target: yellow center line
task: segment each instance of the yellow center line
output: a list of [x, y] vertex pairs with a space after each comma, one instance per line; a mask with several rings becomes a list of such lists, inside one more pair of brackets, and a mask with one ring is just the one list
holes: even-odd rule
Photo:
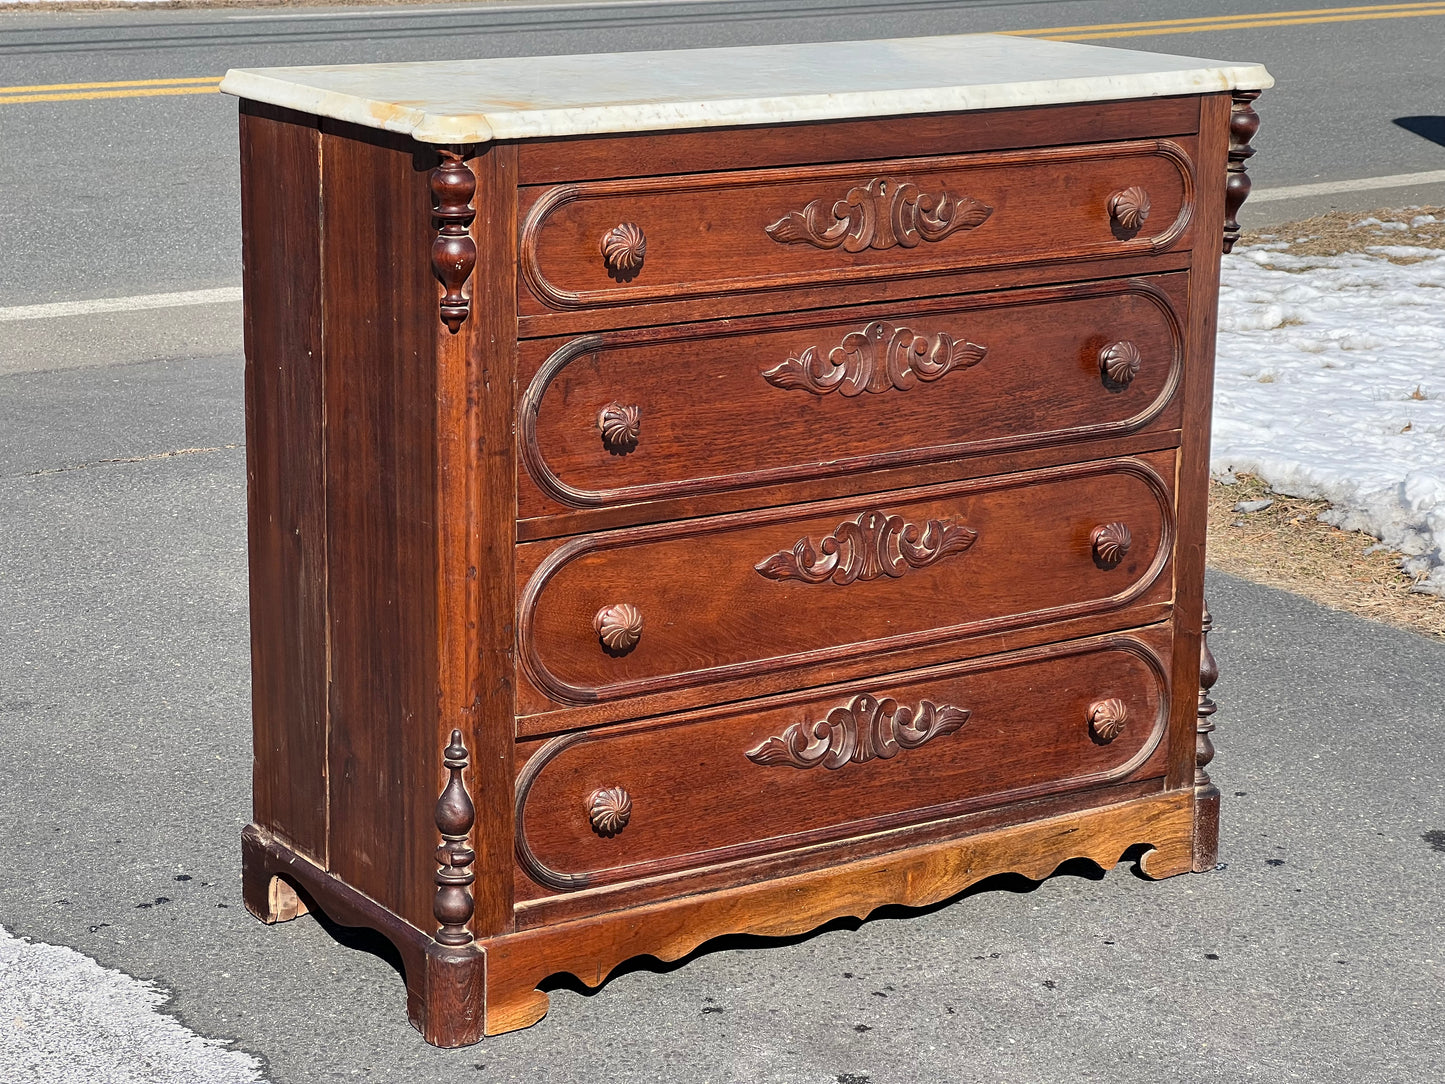
[[997, 32], [1014, 36], [1031, 35], [1055, 35], [1155, 27], [1179, 28], [1171, 32], [1191, 32], [1202, 23], [1212, 29], [1215, 24], [1241, 22], [1252, 22], [1257, 20], [1317, 16], [1343, 16], [1355, 13], [1383, 14], [1390, 12], [1399, 12], [1403, 15], [1418, 14], [1434, 14], [1442, 5], [1442, 0], [1428, 2], [1284, 11], [1105, 24], [1099, 24]]
[[58, 91], [75, 91], [99, 89], [151, 87], [186, 84], [219, 84], [219, 77], [208, 76], [206, 77], [194, 77], [98, 82], [16, 86], [0, 87], [0, 96], [7, 96], [31, 93]]
[[1024, 36], [1076, 42], [1080, 41], [1202, 32], [1218, 32], [1302, 25], [1445, 15], [1445, 4], [1436, 4], [1416, 10], [1377, 13], [1339, 14], [1313, 17], [1283, 18], [1259, 16], [1246, 21], [1220, 22], [1186, 26], [1160, 26], [1137, 29], [1110, 29], [1097, 32], [1068, 33], [1051, 30], [1007, 31], [999, 32], [1012, 36]]
[[[1078, 41], [1205, 32], [1213, 32], [1416, 17], [1445, 16], [1445, 0], [1430, 2], [1296, 10], [1288, 11], [1006, 31], [1000, 34], [1066, 41]], [[178, 78], [0, 87], [0, 105], [40, 102], [129, 98], [218, 93], [220, 77], [187, 77]]]
[[175, 86], [140, 89], [38, 94], [0, 96], [0, 105], [60, 101], [183, 95], [219, 93], [219, 79], [207, 86]]

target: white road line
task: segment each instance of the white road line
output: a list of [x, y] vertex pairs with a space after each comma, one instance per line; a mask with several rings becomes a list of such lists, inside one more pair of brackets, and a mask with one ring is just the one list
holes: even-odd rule
[[213, 289], [142, 295], [126, 297], [17, 306], [0, 308], [0, 322], [22, 321], [96, 314], [204, 305], [235, 302], [242, 300], [242, 290], [239, 286]]
[[489, 14], [505, 14], [551, 12], [562, 10], [576, 10], [643, 7], [682, 3], [705, 4], [716, 3], [718, 0], [563, 0], [559, 3], [524, 4], [510, 3], [471, 4], [459, 6], [420, 8], [401, 10], [369, 10], [364, 8], [337, 12], [316, 12], [225, 16], [227, 21], [270, 21], [285, 20], [410, 18], [415, 15], [434, 14], [476, 14], [483, 10]]
[[1262, 202], [1338, 193], [1400, 187], [1445, 182], [1445, 169], [1424, 172], [1383, 176], [1291, 186], [1260, 189], [1251, 192], [1249, 202]]

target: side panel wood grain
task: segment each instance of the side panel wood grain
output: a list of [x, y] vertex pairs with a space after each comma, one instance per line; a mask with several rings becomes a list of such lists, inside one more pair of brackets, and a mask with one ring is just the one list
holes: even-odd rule
[[[1178, 638], [1176, 642], [1173, 678], [1176, 690], [1176, 707], [1171, 729], [1169, 786], [1193, 786], [1195, 759], [1195, 736], [1204, 576], [1210, 440], [1218, 298], [1231, 96], [1226, 93], [1201, 98], [1200, 179], [1202, 193], [1199, 232], [1191, 272], [1191, 309], [1196, 315], [1190, 326], [1184, 388], [1185, 412], [1178, 472], [1180, 530], [1175, 568]], [[1187, 692], [1194, 682], [1195, 694]]]
[[254, 752], [253, 813], [256, 823], [317, 863], [327, 862], [326, 818], [327, 666], [323, 387], [321, 364], [321, 310], [319, 133], [314, 119], [258, 103], [242, 102], [240, 117], [248, 505]]
[[332, 650], [330, 778], [331, 872], [424, 930], [433, 928], [433, 849], [438, 842], [433, 814], [438, 791], [436, 603], [436, 325], [439, 290], [430, 270], [431, 203], [426, 174], [435, 161], [414, 157], [411, 141], [369, 129], [323, 122], [326, 427], [327, 436], [330, 633]]

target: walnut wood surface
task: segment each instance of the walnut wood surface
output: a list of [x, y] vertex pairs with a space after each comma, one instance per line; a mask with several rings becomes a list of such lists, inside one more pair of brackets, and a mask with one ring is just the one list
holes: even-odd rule
[[923, 906], [945, 900], [987, 876], [1010, 871], [1041, 880], [1070, 858], [1084, 857], [1108, 868], [1130, 847], [1143, 843], [1153, 847], [1139, 860], [1142, 871], [1153, 879], [1189, 871], [1193, 791], [1182, 791], [1092, 810], [1068, 814], [994, 832], [922, 846], [827, 869], [639, 907], [612, 916], [535, 928], [495, 941], [487, 947], [487, 1035], [533, 1025], [547, 1012], [548, 996], [534, 988], [542, 978], [560, 971], [571, 972], [589, 986], [599, 986], [620, 962], [643, 953], [666, 961], [680, 958], [704, 942], [727, 932], [782, 936], [804, 932], [843, 915], [864, 918], [883, 905]]
[[[512, 305], [515, 252], [516, 146], [500, 143], [465, 161], [477, 180], [476, 213], [471, 228], [481, 255], [471, 280], [474, 301], [468, 318], [454, 335], [435, 322], [437, 467], [434, 521], [438, 542], [436, 637], [439, 669], [436, 691], [439, 711], [432, 749], [441, 750], [453, 728], [461, 729], [474, 754], [465, 780], [478, 814], [470, 844], [477, 854], [472, 929], [479, 937], [507, 929], [512, 916], [511, 800], [514, 717], [514, 599], [512, 594], [516, 503], [513, 431], [517, 320]], [[444, 780], [438, 758], [436, 787]]]
[[427, 173], [436, 160], [415, 160], [409, 140], [328, 121], [322, 127], [323, 275], [328, 287], [323, 324], [327, 456], [327, 506], [331, 732], [329, 751], [331, 870], [361, 892], [383, 902], [420, 927], [432, 924], [435, 832], [432, 814], [439, 790], [441, 741], [436, 740], [437, 605], [435, 584], [436, 398], [435, 344], [439, 290], [429, 265], [433, 232]]
[[[1108, 461], [854, 501], [809, 506], [582, 537], [557, 547], [544, 542], [519, 547], [521, 661], [535, 693], [519, 688], [519, 704], [587, 703], [774, 671], [1116, 609], [1137, 601], [1168, 599], [1171, 587], [1164, 571], [1172, 544], [1173, 455], [1164, 452], [1145, 459]], [[763, 576], [755, 565], [805, 539], [822, 540], [847, 520], [875, 507], [919, 526], [934, 519], [967, 527], [979, 536], [967, 550], [909, 574], [866, 582], [815, 584]], [[620, 656], [601, 649], [593, 623], [594, 613], [617, 599], [636, 605], [650, 630], [632, 651]], [[1135, 541], [1125, 561], [1104, 569], [1093, 560], [1091, 534], [1099, 522], [1129, 522]]]
[[[1160, 746], [1169, 713], [1168, 666], [1170, 635], [1167, 625], [1141, 634], [1059, 645], [797, 695], [739, 710], [714, 709], [685, 719], [574, 733], [519, 747], [517, 849], [521, 873], [544, 888], [568, 891], [673, 872], [839, 838], [860, 837], [898, 826], [1055, 793], [1163, 774]], [[884, 757], [808, 769], [787, 762], [759, 763], [752, 754], [769, 739], [799, 725], [810, 729], [862, 695], [916, 707], [921, 701], [948, 705], [965, 715], [959, 726]], [[606, 840], [598, 837], [587, 820], [586, 796], [601, 787], [623, 787], [632, 798], [632, 817], [625, 830]], [[1120, 697], [1135, 722], [1105, 746], [1090, 735], [1089, 710], [1094, 701]]]
[[[592, 182], [522, 190], [519, 312], [526, 314], [686, 298], [935, 273], [962, 267], [1050, 262], [1160, 252], [1180, 242], [1194, 213], [1193, 139], [1126, 142], [953, 157], [905, 159], [869, 164], [689, 175], [665, 179]], [[991, 209], [984, 223], [937, 240], [862, 246], [859, 252], [780, 240], [776, 224], [811, 204], [827, 209], [854, 198], [854, 191], [871, 186], [876, 189], [912, 186], [935, 199], [973, 200]], [[615, 281], [597, 243], [618, 222], [635, 222], [648, 235], [648, 260], [633, 279]], [[1124, 184], [1147, 186], [1154, 210], [1139, 231], [1118, 231], [1109, 211], [1109, 196]], [[863, 196], [860, 223], [882, 213]]]
[[[1186, 369], [1182, 392], [1185, 408], [1180, 454], [1178, 504], [1179, 533], [1176, 548], [1176, 625], [1178, 630], [1171, 679], [1176, 690], [1188, 689], [1198, 678], [1204, 578], [1210, 435], [1212, 411], [1218, 288], [1221, 254], [1213, 244], [1201, 243], [1194, 248], [1191, 272], [1191, 311], [1196, 314], [1189, 326]], [[1231, 95], [1225, 93], [1203, 97], [1201, 145], [1210, 148], [1199, 163], [1201, 191], [1223, 192], [1228, 152]], [[1169, 787], [1192, 786], [1195, 772], [1195, 705], [1179, 694], [1171, 722]], [[1200, 238], [1217, 236], [1216, 229], [1223, 230], [1224, 207], [1222, 199], [1201, 200]]]
[[[562, 508], [632, 503], [923, 463], [1033, 444], [1065, 443], [1179, 424], [1179, 404], [1171, 400], [1182, 373], [1188, 280], [1181, 274], [1117, 281], [819, 313], [525, 342], [520, 363], [529, 383], [521, 401], [518, 443], [532, 485], [521, 489], [519, 515], [543, 516]], [[792, 359], [809, 359], [814, 372], [859, 360], [859, 333], [882, 322], [934, 339], [944, 335], [984, 347], [984, 357], [968, 366], [879, 394], [823, 394], [781, 385], [769, 374]], [[637, 409], [643, 420], [636, 445], [620, 454], [598, 433], [597, 414], [618, 400]], [[1120, 339], [1129, 339], [1141, 357], [1138, 376], [1126, 385], [1105, 381], [1098, 359], [1101, 348]], [[871, 351], [876, 366], [886, 365], [885, 344]]]
[[297, 851], [323, 864], [327, 862], [327, 776], [326, 541], [320, 326], [321, 284], [319, 233], [319, 132], [314, 119], [258, 103], [245, 102], [240, 117], [245, 312], [248, 533], [254, 755], [253, 813], [255, 820], [288, 840]]
[[925, 155], [948, 155], [1065, 144], [1114, 142], [1131, 139], [1187, 136], [1199, 131], [1199, 98], [1190, 96], [981, 111], [964, 114], [936, 114], [809, 123], [805, 140], [796, 126], [753, 127], [648, 133], [644, 136], [608, 135], [545, 141], [524, 141], [518, 145], [520, 180], [525, 185], [735, 169], [874, 160]]
[[[1150, 843], [1153, 875], [1214, 866], [1218, 790], [1197, 780], [1205, 481], [1219, 259], [1229, 154], [1247, 141], [1227, 93], [1156, 101], [448, 148], [446, 158], [405, 138], [244, 102], [241, 114], [257, 822], [243, 834], [243, 897], [268, 922], [323, 908], [334, 920], [381, 929], [406, 961], [409, 1016], [430, 1043], [456, 1045], [534, 1022], [547, 1008], [536, 982], [562, 969], [595, 984], [629, 955], [675, 958], [722, 932], [792, 933], [888, 903], [931, 903], [997, 871], [1041, 876], [1076, 854], [1110, 862], [1134, 843]], [[642, 635], [602, 641], [597, 614], [635, 606]], [[624, 251], [604, 238], [632, 224]]]

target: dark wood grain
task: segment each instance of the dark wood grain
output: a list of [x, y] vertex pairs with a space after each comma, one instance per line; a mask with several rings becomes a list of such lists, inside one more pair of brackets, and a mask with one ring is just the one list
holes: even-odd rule
[[[699, 688], [711, 682], [958, 639], [971, 634], [1062, 620], [1170, 597], [1169, 577], [1163, 575], [1172, 547], [1172, 453], [1145, 460], [1108, 461], [894, 495], [881, 509], [919, 527], [934, 519], [977, 531], [977, 539], [965, 550], [905, 575], [844, 584], [772, 578], [756, 567], [776, 554], [810, 542], [814, 552], [843, 523], [874, 506], [847, 501], [582, 537], [558, 547], [545, 543], [519, 547], [521, 661], [532, 689], [519, 689], [519, 707], [539, 710], [548, 702], [583, 704], [684, 687]], [[636, 648], [622, 654], [606, 651], [598, 641], [592, 618], [600, 608], [624, 601], [640, 609], [645, 626]], [[1124, 519], [1134, 532], [1134, 546], [1123, 563], [1106, 570], [1093, 561], [1091, 537], [1096, 525]]]
[[[943, 158], [904, 159], [884, 163], [690, 175], [662, 180], [588, 182], [522, 190], [519, 312], [524, 314], [702, 297], [945, 272], [956, 268], [1049, 262], [1155, 253], [1182, 243], [1194, 211], [1193, 138], [1182, 141], [1143, 141]], [[811, 204], [831, 223], [834, 209], [854, 200], [873, 208], [873, 192], [897, 192], [908, 185], [942, 205], [943, 194], [988, 208], [984, 223], [930, 242], [915, 235], [912, 244], [874, 240], [855, 251], [802, 242], [779, 227]], [[618, 221], [635, 222], [647, 234], [647, 260], [635, 277], [617, 281], [609, 274], [600, 243]], [[1123, 184], [1139, 184], [1148, 190], [1154, 212], [1141, 230], [1121, 232], [1113, 227], [1108, 197]], [[875, 214], [856, 209], [860, 225], [889, 212], [891, 195]]]
[[329, 758], [332, 873], [423, 929], [432, 926], [436, 836], [433, 811], [443, 780], [437, 725], [436, 339], [439, 290], [429, 263], [433, 232], [427, 173], [436, 159], [415, 156], [410, 140], [327, 121], [322, 127], [324, 273], [329, 290], [324, 324], [328, 498], [331, 740]]
[[481, 255], [471, 281], [470, 315], [455, 334], [435, 323], [437, 459], [435, 521], [438, 543], [436, 627], [438, 719], [434, 739], [439, 750], [452, 729], [461, 729], [474, 752], [466, 781], [478, 815], [471, 842], [477, 857], [472, 930], [480, 937], [508, 930], [512, 920], [511, 794], [513, 774], [511, 756], [514, 727], [514, 581], [512, 573], [515, 535], [514, 391], [516, 360], [516, 323], [512, 305], [515, 255], [515, 146], [493, 145], [466, 161], [477, 182], [472, 230]]
[[[1193, 251], [1190, 307], [1195, 316], [1189, 327], [1185, 381], [1182, 390], [1185, 409], [1180, 453], [1178, 510], [1179, 528], [1176, 556], [1176, 618], [1178, 629], [1171, 678], [1176, 690], [1188, 689], [1197, 679], [1200, 655], [1200, 626], [1204, 605], [1203, 597], [1210, 439], [1212, 412], [1220, 253], [1212, 244], [1200, 243]], [[1200, 176], [1201, 190], [1223, 192], [1229, 142], [1230, 94], [1213, 94], [1202, 99]], [[1177, 697], [1171, 728], [1169, 787], [1193, 787], [1195, 766], [1195, 705], [1183, 694]], [[1223, 200], [1201, 200], [1200, 238], [1214, 237], [1216, 228], [1223, 229]]]
[[[949, 816], [990, 805], [1000, 806], [1046, 794], [1162, 775], [1162, 748], [1170, 704], [1167, 676], [1170, 634], [1167, 626], [1140, 635], [1059, 645], [759, 703], [744, 710], [713, 709], [688, 717], [572, 734], [519, 748], [517, 851], [522, 872], [533, 882], [519, 897], [545, 889], [571, 891], [695, 868]], [[931, 737], [919, 734], [911, 748], [879, 746], [849, 727], [862, 696], [917, 714], [924, 704], [952, 708], [954, 721]], [[632, 804], [626, 827], [604, 838], [590, 824], [586, 799], [597, 790], [625, 790]], [[1108, 745], [1097, 742], [1090, 729], [1090, 706], [1108, 696], [1122, 699], [1131, 720]], [[846, 742], [842, 763], [788, 759], [785, 748], [789, 729], [798, 729], [795, 741], [814, 735], [822, 748]]]
[[1190, 135], [1198, 130], [1199, 109], [1197, 97], [1178, 97], [982, 111], [962, 114], [934, 114], [810, 123], [802, 140], [797, 126], [727, 128], [648, 133], [646, 137], [609, 135], [519, 143], [520, 182], [529, 185], [572, 181], [892, 158], [922, 155], [948, 155], [1008, 149]]
[[249, 580], [254, 755], [253, 814], [256, 823], [290, 842], [297, 851], [323, 864], [327, 863], [327, 724], [325, 454], [321, 360], [321, 264], [319, 222], [319, 133], [315, 119], [249, 101], [240, 113], [242, 204]]
[[[566, 508], [656, 500], [922, 463], [1034, 444], [1068, 443], [1151, 428], [1177, 429], [1180, 405], [1172, 400], [1183, 367], [1188, 281], [1183, 274], [888, 306], [526, 342], [520, 364], [531, 380], [522, 398], [519, 444], [532, 483], [520, 493], [520, 516], [542, 516]], [[975, 344], [984, 351], [979, 359], [923, 382], [909, 372], [907, 386], [878, 393], [810, 390], [803, 381], [772, 375], [789, 364], [814, 373], [866, 360], [880, 372], [890, 365], [889, 337]], [[1099, 358], [1104, 346], [1124, 340], [1135, 349], [1139, 376], [1126, 384], [1104, 379]], [[637, 412], [636, 438], [623, 449], [605, 441], [597, 418], [613, 404]], [[883, 344], [860, 343], [866, 331], [886, 327]]]

